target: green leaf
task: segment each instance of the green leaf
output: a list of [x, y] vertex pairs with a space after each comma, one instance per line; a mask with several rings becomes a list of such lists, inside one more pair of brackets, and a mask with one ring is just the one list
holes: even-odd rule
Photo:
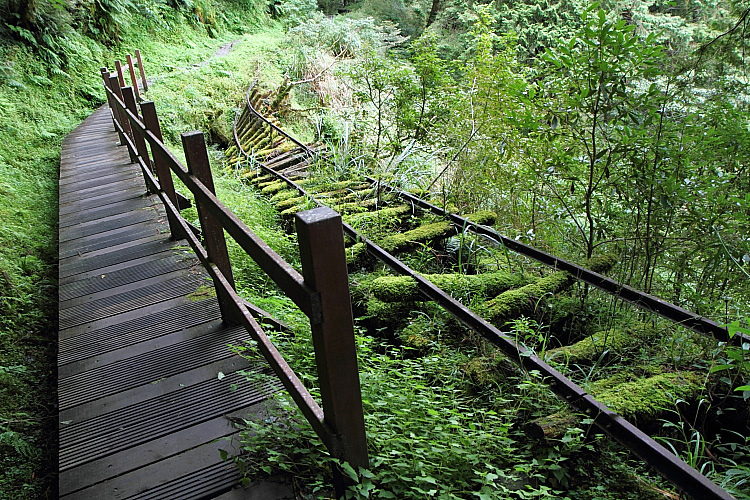
[[339, 464], [341, 470], [349, 477], [354, 481], [358, 481], [359, 478], [357, 473], [348, 462], [341, 462], [343, 463]]
[[220, 456], [222, 461], [226, 461], [228, 457], [228, 453], [226, 450], [220, 449], [219, 452]]

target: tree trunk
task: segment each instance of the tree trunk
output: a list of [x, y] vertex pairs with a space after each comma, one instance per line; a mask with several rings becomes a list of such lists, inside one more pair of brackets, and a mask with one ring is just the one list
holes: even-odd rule
[[429, 28], [430, 25], [433, 24], [436, 19], [438, 11], [440, 10], [441, 4], [441, 0], [432, 0], [432, 6], [430, 11], [426, 22], [425, 29]]

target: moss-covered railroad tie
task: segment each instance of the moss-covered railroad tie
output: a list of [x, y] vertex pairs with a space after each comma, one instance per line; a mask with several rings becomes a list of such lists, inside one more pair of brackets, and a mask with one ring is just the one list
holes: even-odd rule
[[[526, 284], [528, 281], [521, 276], [502, 272], [495, 272], [476, 275], [454, 274], [428, 274], [423, 277], [453, 296], [492, 296], [512, 288]], [[423, 300], [420, 293], [417, 281], [409, 276], [383, 276], [374, 280], [369, 287], [370, 292], [377, 298], [386, 302]]]
[[[506, 291], [487, 302], [479, 310], [480, 314], [495, 325], [502, 326], [507, 322], [525, 314], [531, 313], [540, 299], [549, 294], [559, 293], [571, 286], [577, 280], [570, 273], [563, 271], [557, 271], [533, 283], [520, 288]], [[595, 272], [600, 273], [606, 272], [617, 262], [615, 256], [607, 255], [606, 256], [591, 258], [586, 264], [588, 268]]]

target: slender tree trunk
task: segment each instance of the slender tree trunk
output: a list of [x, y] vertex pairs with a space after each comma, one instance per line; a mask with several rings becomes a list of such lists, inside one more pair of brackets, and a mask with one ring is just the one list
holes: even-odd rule
[[433, 0], [431, 8], [426, 22], [425, 29], [429, 28], [430, 25], [433, 24], [441, 7], [442, 0]]

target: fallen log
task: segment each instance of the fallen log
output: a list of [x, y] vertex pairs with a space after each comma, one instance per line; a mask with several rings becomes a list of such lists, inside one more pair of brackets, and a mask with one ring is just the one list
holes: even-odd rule
[[629, 351], [640, 349], [644, 342], [657, 336], [658, 332], [653, 326], [641, 323], [636, 323], [623, 328], [614, 328], [597, 332], [573, 344], [549, 350], [545, 354], [545, 359], [549, 362], [553, 362], [565, 364], [592, 364], [598, 361], [606, 353], [609, 357], [626, 355]]
[[[539, 301], [547, 295], [556, 294], [573, 285], [577, 279], [566, 271], [557, 271], [533, 283], [519, 288], [506, 291], [487, 302], [479, 309], [479, 313], [493, 324], [502, 327], [508, 322], [523, 315], [533, 313]], [[590, 259], [587, 263], [588, 268], [598, 273], [603, 273], [609, 270], [616, 262], [616, 258], [610, 255]]]
[[[692, 371], [666, 372], [649, 377], [623, 381], [623, 375], [601, 380], [592, 384], [590, 393], [599, 401], [637, 426], [655, 420], [675, 405], [678, 400], [691, 401], [698, 397], [704, 389], [705, 375]], [[530, 421], [523, 426], [524, 432], [535, 439], [544, 440], [561, 439], [569, 429], [580, 426], [582, 416], [567, 410]]]
[[[494, 272], [475, 275], [455, 274], [427, 274], [423, 277], [455, 297], [492, 296], [507, 290], [527, 284], [529, 280], [520, 275], [516, 275], [503, 272]], [[420, 293], [417, 281], [409, 276], [382, 276], [374, 280], [369, 286], [369, 292], [378, 299], [388, 302], [424, 300]]]
[[[449, 221], [440, 221], [430, 224], [426, 224], [412, 230], [397, 234], [391, 235], [385, 238], [380, 242], [380, 246], [390, 253], [403, 251], [411, 249], [423, 243], [441, 239], [445, 239], [458, 233], [456, 227]], [[487, 211], [482, 211], [465, 217], [479, 224], [489, 225], [493, 224], [497, 217], [495, 213]]]

